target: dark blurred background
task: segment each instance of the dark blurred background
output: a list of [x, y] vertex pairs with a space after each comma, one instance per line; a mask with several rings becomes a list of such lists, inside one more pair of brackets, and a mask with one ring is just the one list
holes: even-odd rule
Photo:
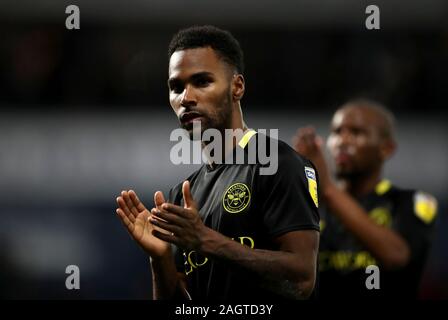
[[[152, 195], [157, 189], [165, 192], [198, 168], [191, 165], [174, 166], [169, 160], [171, 130], [178, 126], [168, 102], [167, 79], [167, 47], [173, 33], [180, 28], [196, 24], [213, 24], [229, 30], [239, 39], [245, 54], [246, 93], [242, 104], [246, 122], [253, 128], [278, 128], [281, 139], [289, 143], [296, 128], [313, 123], [320, 134], [327, 136], [330, 118], [338, 105], [352, 97], [367, 97], [386, 104], [397, 116], [398, 152], [386, 166], [385, 175], [399, 186], [425, 190], [439, 199], [438, 229], [421, 288], [421, 298], [448, 298], [448, 235], [442, 231], [447, 229], [448, 170], [446, 98], [448, 66], [448, 3], [443, 0], [376, 1], [372, 3], [358, 0], [284, 0], [208, 1], [202, 0], [56, 1], [1, 0], [0, 5], [0, 240], [0, 294], [1, 298], [146, 299], [152, 294], [149, 261], [132, 241], [115, 216], [115, 198], [122, 189], [133, 188], [141, 195], [148, 207], [152, 207]], [[69, 291], [65, 287], [65, 267], [72, 264], [79, 266], [81, 273], [81, 289]], [[72, 3], [80, 7], [81, 30], [67, 30], [65, 8]], [[381, 30], [366, 30], [366, 10], [368, 4], [375, 4], [380, 8]]]

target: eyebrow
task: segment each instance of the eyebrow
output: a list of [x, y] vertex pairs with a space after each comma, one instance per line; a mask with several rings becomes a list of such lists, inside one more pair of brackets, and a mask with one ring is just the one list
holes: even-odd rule
[[[188, 78], [191, 80], [195, 80], [199, 78], [205, 77], [209, 77], [213, 76], [213, 73], [205, 71], [204, 71], [193, 74]], [[183, 81], [176, 77], [170, 77], [167, 82], [169, 87], [170, 87], [175, 84]]]

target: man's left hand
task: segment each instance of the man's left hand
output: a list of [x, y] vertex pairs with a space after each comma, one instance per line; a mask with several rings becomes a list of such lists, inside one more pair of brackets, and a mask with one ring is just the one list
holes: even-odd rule
[[191, 196], [190, 185], [189, 181], [185, 181], [182, 186], [182, 189], [184, 201], [184, 207], [179, 206], [169, 203], [164, 203], [161, 210], [154, 208], [150, 211], [155, 217], [150, 218], [150, 222], [154, 225], [169, 232], [168, 234], [162, 233], [154, 229], [153, 235], [160, 239], [174, 244], [184, 249], [193, 250], [200, 250], [204, 240], [204, 236], [209, 229], [203, 223], [199, 214], [196, 203]]

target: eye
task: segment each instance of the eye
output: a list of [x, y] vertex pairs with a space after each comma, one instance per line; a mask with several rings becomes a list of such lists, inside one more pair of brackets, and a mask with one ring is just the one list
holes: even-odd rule
[[351, 131], [352, 134], [356, 136], [360, 135], [364, 133], [364, 132], [365, 131], [360, 128], [352, 128]]
[[180, 81], [172, 80], [170, 80], [168, 84], [169, 88], [170, 91], [177, 94], [181, 93], [184, 90], [183, 85]]
[[170, 89], [172, 92], [180, 94], [178, 93], [181, 93], [183, 91], [183, 87], [181, 85], [177, 84], [176, 84], [172, 86], [171, 85]]
[[332, 128], [331, 130], [331, 134], [340, 134], [341, 130], [341, 128], [337, 127], [339, 128]]
[[213, 81], [210, 78], [206, 77], [200, 77], [195, 80], [195, 85], [198, 87], [206, 87]]

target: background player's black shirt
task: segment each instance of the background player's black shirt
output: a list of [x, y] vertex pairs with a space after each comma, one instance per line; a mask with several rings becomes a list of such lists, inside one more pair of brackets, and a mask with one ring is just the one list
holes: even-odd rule
[[[370, 217], [378, 224], [396, 231], [404, 238], [409, 246], [411, 253], [410, 261], [407, 266], [394, 271], [385, 270], [376, 260], [344, 227], [323, 205], [320, 210], [321, 218], [321, 235], [319, 259], [320, 277], [319, 298], [324, 299], [345, 298], [363, 298], [367, 297], [390, 298], [416, 297], [425, 262], [431, 242], [436, 211], [436, 202], [434, 198], [426, 193], [409, 190], [401, 190], [391, 185], [389, 181], [383, 180], [372, 193], [358, 200], [362, 207], [368, 212]], [[366, 288], [366, 280], [369, 275], [366, 271], [367, 265], [378, 265], [380, 273], [380, 290]]]
[[[218, 164], [213, 169], [206, 164], [189, 177], [192, 195], [198, 206], [200, 215], [205, 225], [242, 244], [257, 249], [278, 250], [273, 241], [277, 237], [292, 230], [319, 230], [319, 218], [317, 209], [310, 192], [309, 178], [305, 177], [305, 167], [313, 170], [311, 163], [299, 156], [284, 142], [278, 140], [278, 171], [272, 175], [259, 175], [261, 163], [251, 164]], [[194, 251], [186, 251], [175, 247], [175, 254], [178, 270], [186, 274], [189, 292], [194, 300], [222, 301], [237, 300], [275, 300], [280, 297], [263, 288], [261, 279], [253, 273], [231, 264], [212, 260]], [[170, 191], [170, 202], [183, 206], [181, 183]], [[265, 135], [257, 134], [251, 138], [251, 144], [262, 138], [273, 139]]]

